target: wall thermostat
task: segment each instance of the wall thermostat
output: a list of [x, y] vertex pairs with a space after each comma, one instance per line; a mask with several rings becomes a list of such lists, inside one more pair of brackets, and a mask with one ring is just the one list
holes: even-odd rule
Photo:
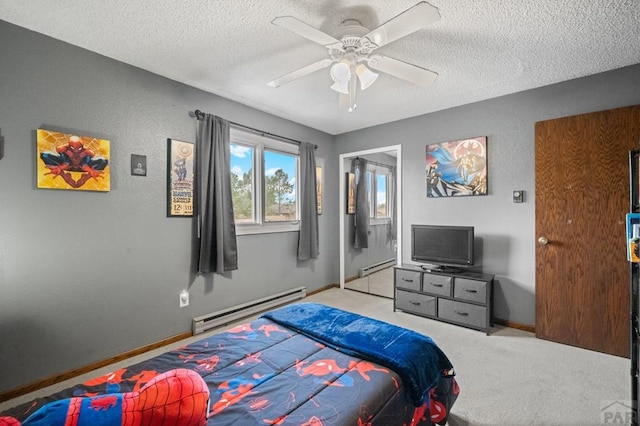
[[513, 193], [513, 202], [516, 203], [522, 203], [524, 200], [524, 191], [522, 190], [514, 190]]

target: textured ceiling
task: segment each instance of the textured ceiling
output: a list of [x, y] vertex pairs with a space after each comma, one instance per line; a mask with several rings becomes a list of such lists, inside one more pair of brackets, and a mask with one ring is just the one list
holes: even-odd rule
[[325, 48], [271, 23], [275, 17], [291, 15], [333, 36], [343, 20], [356, 19], [371, 30], [416, 4], [418, 0], [212, 0], [206, 1], [184, 0], [0, 0], [0, 19], [227, 98], [331, 134], [337, 134], [622, 67], [640, 62], [640, 0], [430, 0], [440, 10], [441, 20], [410, 35], [380, 48], [375, 52], [435, 71], [440, 75], [432, 85], [423, 88], [383, 73], [367, 91], [358, 93], [358, 109], [352, 113], [338, 109], [338, 94], [330, 88], [329, 69], [324, 69], [277, 88], [267, 87], [266, 82], [328, 56]]

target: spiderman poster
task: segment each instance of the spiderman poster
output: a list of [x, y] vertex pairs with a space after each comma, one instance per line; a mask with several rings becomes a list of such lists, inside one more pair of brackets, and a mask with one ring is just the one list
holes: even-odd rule
[[37, 129], [37, 188], [95, 191], [110, 192], [110, 141], [93, 137], [68, 134], [42, 129]]

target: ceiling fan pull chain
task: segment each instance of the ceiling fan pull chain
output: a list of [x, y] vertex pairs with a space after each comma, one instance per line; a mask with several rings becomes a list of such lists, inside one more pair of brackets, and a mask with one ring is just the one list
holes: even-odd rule
[[348, 111], [353, 112], [357, 108], [356, 99], [356, 92], [357, 88], [356, 83], [356, 75], [355, 68], [356, 66], [354, 62], [352, 62], [351, 67], [351, 78], [349, 82], [349, 107]]

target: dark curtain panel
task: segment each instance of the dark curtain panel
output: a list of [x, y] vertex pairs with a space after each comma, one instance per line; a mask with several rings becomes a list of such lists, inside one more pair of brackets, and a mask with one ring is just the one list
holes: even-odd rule
[[390, 219], [387, 225], [387, 242], [391, 248], [394, 248], [396, 241], [396, 166], [390, 166], [391, 174], [391, 178], [387, 185], [388, 197], [388, 210]]
[[352, 163], [352, 169], [355, 174], [356, 184], [356, 195], [355, 216], [354, 223], [355, 229], [354, 248], [368, 248], [369, 216], [370, 216], [368, 195], [366, 174], [367, 168], [367, 160], [362, 158], [356, 157]]
[[319, 241], [318, 224], [316, 186], [316, 173], [315, 150], [314, 145], [302, 141], [300, 148], [300, 193], [301, 197], [300, 202], [300, 225], [298, 247], [298, 260], [306, 260], [312, 258], [317, 258], [319, 254]]
[[221, 118], [206, 113], [204, 118], [199, 121], [196, 143], [196, 163], [198, 190], [198, 216], [200, 228], [200, 243], [198, 269], [198, 273], [221, 273], [237, 269], [237, 247], [230, 178], [230, 129], [229, 122]]

